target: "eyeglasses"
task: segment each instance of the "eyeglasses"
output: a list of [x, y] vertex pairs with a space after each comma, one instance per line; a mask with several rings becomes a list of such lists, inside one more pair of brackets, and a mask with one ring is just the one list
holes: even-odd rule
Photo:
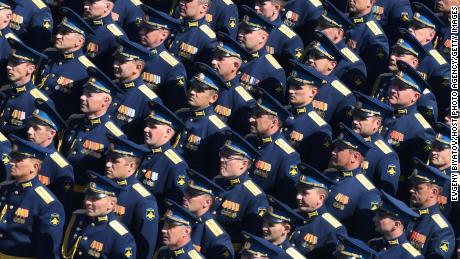
[[221, 161], [226, 162], [232, 161], [235, 160], [244, 160], [244, 158], [232, 155], [227, 153], [219, 152], [219, 156]]

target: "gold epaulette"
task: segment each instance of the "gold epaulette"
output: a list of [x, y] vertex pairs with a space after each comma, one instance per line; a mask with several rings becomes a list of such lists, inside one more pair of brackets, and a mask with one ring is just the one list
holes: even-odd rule
[[210, 219], [206, 221], [205, 224], [211, 231], [214, 235], [216, 238], [224, 233], [222, 229], [213, 219]]
[[175, 164], [177, 164], [183, 161], [179, 155], [172, 149], [169, 149], [163, 153]]
[[351, 94], [351, 92], [343, 83], [338, 80], [334, 80], [331, 84], [332, 86], [345, 96], [349, 96], [347, 95]]
[[385, 154], [388, 154], [392, 152], [391, 148], [382, 140], [378, 140], [373, 143]]
[[337, 228], [343, 225], [333, 216], [329, 213], [325, 213], [320, 216], [335, 228]]
[[444, 58], [436, 49], [433, 49], [429, 51], [429, 54], [441, 65], [447, 64], [447, 62]]
[[217, 115], [212, 115], [208, 117], [211, 122], [219, 129], [222, 129], [226, 127], [227, 126], [222, 120], [221, 121]]
[[159, 55], [160, 57], [170, 65], [173, 67], [177, 65], [180, 62], [168, 52], [166, 51], [162, 51]]
[[51, 159], [61, 168], [63, 168], [69, 165], [67, 161], [57, 152], [54, 152], [54, 153], [50, 155]]
[[382, 30], [379, 27], [376, 23], [375, 21], [371, 20], [366, 23], [367, 27], [371, 30], [374, 35], [377, 36], [383, 34]]
[[133, 185], [132, 188], [138, 192], [142, 197], [146, 197], [151, 196], [151, 194], [146, 188], [141, 185], [143, 184], [137, 183]]
[[113, 220], [109, 222], [109, 226], [113, 228], [116, 232], [122, 236], [128, 233], [128, 231], [121, 223], [116, 220]]
[[421, 256], [420, 252], [416, 249], [409, 243], [403, 243], [402, 246], [405, 250], [409, 252], [413, 257]]
[[89, 67], [95, 67], [95, 66], [86, 56], [82, 55], [83, 56], [78, 57], [78, 59], [84, 66], [88, 68]]
[[111, 24], [107, 25], [107, 28], [113, 35], [118, 37], [124, 35], [122, 31], [114, 24]]
[[204, 24], [200, 26], [199, 29], [205, 33], [209, 38], [214, 39], [216, 38], [216, 34], [208, 25]]
[[434, 214], [432, 215], [431, 216], [431, 217], [435, 222], [441, 229], [448, 227], [448, 224], [447, 223], [440, 214]]
[[43, 1], [39, 0], [32, 0], [33, 3], [40, 9], [42, 9], [46, 7], [46, 5]]
[[414, 115], [417, 120], [422, 126], [424, 129], [428, 129], [431, 128], [430, 124], [428, 123], [424, 117], [419, 113], [417, 113]]
[[270, 54], [266, 54], [265, 57], [269, 62], [275, 69], [282, 69], [282, 67], [274, 57]]
[[258, 195], [262, 194], [262, 192], [256, 184], [250, 180], [248, 180], [243, 183], [243, 184], [254, 196], [258, 196]]
[[143, 93], [143, 94], [149, 98], [149, 100], [152, 100], [159, 97], [149, 88], [146, 85], [142, 85], [137, 88]]
[[327, 124], [327, 122], [318, 114], [314, 111], [312, 111], [308, 113], [308, 115], [317, 125], [321, 127]]
[[295, 152], [294, 148], [291, 147], [284, 139], [280, 138], [276, 140], [275, 143], [278, 146], [285, 152], [288, 154], [294, 153]]
[[109, 121], [105, 123], [105, 127], [114, 135], [117, 137], [119, 137], [125, 134], [111, 121]]
[[351, 63], [355, 63], [355, 62], [359, 61], [359, 57], [350, 49], [347, 47], [345, 47], [340, 50], [340, 51]]
[[244, 101], [249, 102], [247, 101], [253, 100], [253, 97], [241, 86], [237, 86], [236, 88], [235, 86], [235, 91], [242, 97]]
[[287, 26], [283, 24], [278, 28], [278, 29], [285, 35], [290, 39], [296, 36], [296, 33], [293, 31]]
[[31, 90], [30, 93], [35, 99], [41, 99], [46, 102], [48, 101], [48, 99], [39, 89], [35, 88]]
[[35, 188], [35, 192], [41, 197], [46, 204], [48, 204], [54, 201], [54, 199], [48, 190], [46, 190], [46, 188], [42, 186], [38, 186], [40, 187]]
[[375, 189], [375, 186], [368, 180], [364, 174], [358, 174], [357, 173], [356, 178], [367, 190], [370, 190]]

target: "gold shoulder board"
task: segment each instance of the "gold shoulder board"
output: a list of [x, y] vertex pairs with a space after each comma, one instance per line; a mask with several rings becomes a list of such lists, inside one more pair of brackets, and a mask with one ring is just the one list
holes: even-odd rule
[[223, 0], [223, 1], [226, 5], [230, 5], [233, 4], [232, 0]]
[[279, 27], [279, 30], [290, 39], [294, 37], [295, 35], [296, 37], [296, 33], [293, 31], [287, 26], [283, 24]]
[[35, 191], [43, 200], [46, 204], [48, 204], [54, 201], [54, 199], [50, 193], [44, 188], [46, 187], [40, 186], [36, 188]]
[[367, 179], [365, 175], [361, 174], [357, 174], [359, 175], [356, 175], [357, 180], [368, 190], [371, 190], [375, 188], [373, 184]]
[[0, 142], [4, 142], [8, 140], [4, 135], [4, 134], [0, 132]]
[[322, 6], [322, 4], [320, 0], [310, 0], [310, 1], [316, 8], [320, 6]]
[[442, 229], [448, 227], [448, 225], [441, 215], [439, 214], [435, 214], [431, 216], [432, 218], [438, 226]]
[[113, 134], [117, 137], [119, 137], [125, 134], [111, 121], [109, 121], [105, 123], [105, 127]]
[[372, 21], [368, 21], [366, 24], [368, 27], [372, 32], [375, 36], [377, 36], [383, 33], [382, 31], [375, 22], [375, 21], [370, 20]]
[[251, 181], [253, 180], [249, 180], [243, 183], [243, 185], [255, 196], [262, 194], [262, 192], [257, 185], [253, 182]]
[[145, 85], [142, 85], [138, 87], [139, 90], [151, 100], [156, 99], [154, 98], [158, 98], [158, 96], [149, 88]]
[[350, 93], [351, 95], [351, 92], [343, 83], [338, 80], [334, 80], [331, 84], [332, 86], [345, 96], [349, 95]]
[[218, 129], [222, 129], [226, 127], [227, 125], [219, 119], [217, 115], [211, 115], [210, 117], [209, 115], [209, 119]]
[[5, 36], [6, 39], [11, 39], [11, 38], [16, 40], [20, 40], [19, 39], [14, 33], [7, 33]]
[[142, 4], [143, 3], [139, 0], [131, 0], [132, 3], [136, 6], [138, 6]]
[[32, 0], [33, 3], [40, 9], [42, 9], [46, 7], [46, 4], [40, 0]]
[[203, 259], [203, 258], [196, 250], [192, 250], [188, 252], [189, 257], [192, 259]]
[[329, 213], [325, 213], [320, 216], [327, 221], [329, 223], [335, 228], [337, 228], [343, 225], [333, 216]]
[[181, 157], [178, 156], [173, 149], [168, 149], [170, 150], [165, 151], [165, 155], [175, 164], [177, 164], [183, 161], [181, 158]]
[[116, 232], [122, 236], [128, 233], [128, 231], [121, 223], [116, 220], [111, 220], [113, 221], [109, 222], [110, 227], [112, 227]]
[[345, 47], [340, 50], [342, 54], [346, 57], [348, 58], [351, 63], [355, 63], [355, 62], [359, 61], [359, 57], [354, 53], [353, 52], [353, 51], [346, 47]]
[[379, 140], [374, 143], [383, 153], [384, 151], [384, 154], [388, 154], [392, 152], [391, 148], [382, 140]]
[[264, 56], [266, 57], [266, 58], [272, 66], [276, 69], [282, 69], [282, 67], [278, 62], [271, 54], [268, 54]]
[[314, 111], [312, 111], [308, 113], [308, 115], [317, 125], [321, 127], [327, 124], [321, 116]]
[[107, 29], [115, 36], [122, 36], [123, 34], [123, 32], [114, 24], [109, 24], [108, 26], [107, 24]]
[[221, 236], [219, 235], [223, 234], [223, 230], [221, 228], [213, 219], [210, 219], [205, 222], [206, 225], [216, 237]]
[[137, 183], [132, 186], [134, 190], [135, 190], [143, 197], [147, 197], [151, 195], [149, 191], [143, 187], [140, 183]]
[[405, 250], [409, 252], [413, 257], [416, 257], [421, 255], [418, 250], [417, 250], [409, 243], [403, 243], [402, 246]]
[[60, 167], [63, 168], [69, 165], [67, 161], [57, 152], [54, 152], [54, 153], [50, 155], [50, 156], [55, 163]]
[[241, 86], [237, 86], [235, 89], [235, 90], [243, 99], [243, 100], [247, 102], [248, 101], [253, 100], [253, 97]]
[[84, 66], [88, 68], [89, 67], [95, 67], [95, 65], [85, 56], [83, 55], [78, 58], [78, 59]]
[[436, 49], [433, 49], [429, 51], [430, 55], [441, 65], [443, 65], [447, 63], [447, 62], [442, 56]]
[[204, 24], [199, 27], [201, 31], [203, 31], [208, 37], [212, 39], [216, 38], [216, 34], [215, 33], [208, 25]]
[[298, 251], [294, 248], [292, 247], [288, 247], [290, 248], [286, 249], [286, 252], [291, 258], [296, 259], [306, 259], [306, 257], [305, 257]]
[[290, 154], [296, 151], [284, 140], [285, 139], [280, 138], [276, 140], [275, 143], [277, 145], [284, 151], [288, 154]]
[[169, 53], [166, 51], [162, 51], [159, 55], [161, 58], [173, 67], [177, 65], [179, 62], [178, 60]]
[[418, 121], [423, 127], [424, 129], [428, 129], [432, 127], [430, 125], [426, 120], [420, 113], [416, 113], [415, 116], [415, 117]]
[[41, 99], [46, 102], [47, 100], [48, 102], [48, 99], [39, 89], [35, 88], [30, 91], [30, 94], [36, 99]]

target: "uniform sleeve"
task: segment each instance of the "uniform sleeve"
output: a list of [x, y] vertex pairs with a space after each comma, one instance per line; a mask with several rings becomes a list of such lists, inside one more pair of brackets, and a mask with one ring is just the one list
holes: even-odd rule
[[216, 26], [216, 32], [221, 31], [229, 35], [234, 39], [236, 39], [238, 30], [239, 19], [237, 6], [235, 4], [231, 4], [231, 5], [225, 7], [223, 12], [220, 13], [220, 15], [218, 23]]
[[[72, 200], [74, 181], [74, 177], [73, 166], [69, 165], [58, 171], [57, 177], [54, 181], [49, 187], [51, 191], [55, 194], [62, 204], [70, 204], [73, 202]], [[67, 210], [69, 206], [65, 207], [66, 211], [66, 215], [71, 215], [72, 211]]]
[[294, 152], [284, 158], [281, 163], [278, 174], [280, 177], [275, 184], [276, 184], [277, 188], [276, 195], [278, 199], [288, 205], [292, 208], [296, 208], [296, 198], [297, 190], [296, 186], [298, 182], [300, 177], [300, 173], [298, 169], [298, 164], [300, 164], [300, 155], [296, 152]]
[[53, 28], [53, 19], [51, 15], [51, 11], [47, 8], [42, 8], [37, 14], [33, 15], [31, 23], [31, 27], [27, 33], [28, 41], [31, 46], [36, 50], [40, 52], [44, 50], [49, 46], [51, 39]]
[[364, 228], [361, 226], [372, 226], [373, 223], [372, 220], [375, 211], [380, 203], [380, 197], [378, 192], [375, 188], [374, 190], [369, 191], [362, 196], [358, 203], [357, 207], [353, 216], [353, 221], [351, 229], [349, 229], [350, 235], [359, 239], [364, 240], [369, 240], [373, 238], [377, 235], [374, 230], [369, 230], [369, 228]]
[[254, 235], [261, 236], [262, 230], [263, 215], [266, 211], [269, 205], [265, 194], [259, 194], [258, 196], [254, 196], [250, 193], [249, 193], [251, 201], [250, 201], [244, 216], [242, 223], [242, 229]]
[[58, 259], [60, 258], [60, 246], [62, 241], [64, 228], [65, 219], [65, 215], [64, 210], [62, 205], [59, 201], [55, 200], [41, 208], [35, 226], [38, 228], [35, 232], [34, 230], [36, 246], [38, 248], [37, 255], [37, 259], [49, 259], [53, 258]]
[[139, 247], [138, 252], [138, 259], [149, 259], [153, 257], [155, 250], [158, 236], [159, 222], [159, 213], [157, 204], [155, 199], [151, 197], [144, 198], [139, 198], [143, 201], [137, 205], [134, 213], [135, 217], [134, 221], [135, 229], [131, 232], [136, 236], [137, 246]]
[[130, 233], [120, 236], [116, 233], [114, 235], [118, 235], [117, 240], [114, 244], [113, 246], [112, 253], [109, 257], [109, 258], [118, 259], [132, 259], [136, 258], [137, 253], [137, 249], [136, 244], [133, 237]]
[[304, 49], [303, 43], [301, 38], [297, 35], [294, 36], [294, 37], [285, 41], [284, 52], [286, 53], [282, 53], [282, 57], [287, 60], [294, 59], [301, 61], [302, 57], [302, 53]]
[[164, 191], [165, 193], [165, 197], [173, 200], [182, 205], [182, 199], [184, 195], [185, 189], [189, 180], [188, 176], [186, 172], [186, 164], [183, 162], [175, 167], [171, 167], [168, 173], [169, 177], [168, 178], [167, 184]]
[[[278, 100], [279, 102], [284, 103], [284, 101], [286, 93], [286, 78], [284, 69], [281, 68], [276, 70], [277, 71], [273, 73], [265, 79], [259, 83], [258, 87], [265, 89], [268, 93]], [[266, 64], [269, 65], [271, 64]]]
[[376, 174], [377, 178], [375, 182], [375, 185], [382, 189], [386, 192], [392, 195], [395, 195], [398, 188], [399, 178], [401, 173], [399, 159], [396, 153], [386, 154], [383, 159], [381, 159], [377, 166], [376, 170], [377, 170]]
[[455, 239], [453, 231], [450, 225], [449, 226], [434, 232], [429, 241], [427, 252], [424, 254], [426, 258], [435, 259], [448, 259], [452, 256], [455, 249]]
[[188, 83], [187, 74], [184, 65], [180, 63], [173, 68], [171, 68], [164, 83], [160, 88], [158, 93], [161, 98], [166, 106], [173, 111], [175, 111], [183, 107], [187, 107], [186, 103], [187, 81]]

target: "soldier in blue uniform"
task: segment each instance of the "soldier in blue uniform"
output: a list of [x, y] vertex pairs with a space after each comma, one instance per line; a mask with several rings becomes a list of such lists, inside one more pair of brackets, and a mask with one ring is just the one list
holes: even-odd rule
[[238, 30], [239, 18], [238, 9], [237, 5], [230, 0], [212, 0], [210, 6], [206, 15], [206, 19], [212, 29], [216, 32], [222, 32], [229, 35], [234, 39], [236, 38]]
[[[438, 109], [443, 112], [446, 108], [450, 106], [450, 68], [449, 64], [439, 52], [434, 47], [436, 33], [441, 33], [445, 25], [441, 19], [427, 7], [420, 3], [413, 3], [414, 15], [409, 26], [409, 30], [417, 39], [429, 55], [419, 63], [418, 69], [426, 80], [427, 79], [431, 86], [437, 86], [433, 88], [438, 105]], [[442, 119], [444, 114], [440, 114]]]
[[366, 154], [373, 147], [359, 135], [349, 128], [342, 124], [342, 130], [341, 134], [335, 141], [334, 147], [330, 163], [332, 168], [331, 170], [326, 170], [325, 173], [329, 178], [335, 180], [336, 184], [329, 194], [326, 203], [328, 211], [345, 225], [350, 235], [364, 241], [367, 241], [376, 235], [373, 231], [361, 226], [371, 225], [372, 221], [373, 211], [377, 209], [380, 199], [379, 192], [366, 176], [365, 171], [361, 166], [365, 159]]
[[117, 183], [122, 189], [117, 196], [117, 204], [113, 212], [119, 217], [119, 220], [125, 224], [134, 237], [137, 247], [137, 259], [151, 259], [154, 254], [158, 236], [159, 218], [157, 202], [155, 198], [139, 181], [136, 177], [135, 173], [144, 155], [150, 151], [147, 147], [138, 145], [131, 141], [124, 138], [111, 137], [112, 146], [107, 156], [105, 167], [105, 175]]
[[255, 11], [266, 18], [274, 25], [274, 29], [271, 30], [268, 40], [266, 43], [265, 47], [269, 53], [273, 55], [280, 63], [286, 71], [289, 71], [290, 60], [293, 59], [301, 60], [304, 47], [302, 40], [293, 30], [282, 22], [281, 12], [285, 4], [285, 0], [257, 0], [255, 3]]
[[[56, 110], [41, 100], [36, 100], [37, 104], [37, 110], [29, 117], [27, 134], [30, 141], [48, 149], [50, 152], [43, 161], [40, 169], [38, 179], [54, 193], [63, 204], [71, 204], [72, 189], [74, 184], [74, 177], [73, 168], [63, 156], [56, 150], [56, 144], [60, 143], [60, 136], [65, 129], [65, 123]], [[72, 211], [65, 210], [70, 214]]]
[[301, 37], [304, 44], [308, 44], [312, 39], [313, 41], [312, 34], [317, 24], [317, 22], [323, 10], [322, 2], [317, 0], [310, 0], [306, 1], [302, 0], [292, 0], [286, 2], [282, 16], [283, 23], [288, 26], [292, 29]]
[[339, 234], [338, 239], [339, 241], [337, 245], [337, 249], [335, 253], [339, 259], [342, 258], [354, 258], [371, 259], [375, 258], [379, 254], [375, 250], [371, 249], [367, 244], [360, 240], [347, 236]]
[[264, 258], [294, 258], [286, 254], [283, 249], [258, 236], [252, 234], [245, 231], [243, 231], [242, 234], [244, 236], [245, 240], [241, 254], [241, 259]]
[[[372, 92], [373, 96], [383, 101], [387, 101], [391, 84], [391, 80], [398, 71], [397, 61], [404, 61], [415, 69], [418, 69], [420, 63], [426, 58], [428, 54], [421, 44], [418, 41], [410, 32], [404, 29], [400, 29], [400, 37], [393, 47], [390, 57], [388, 67], [389, 73], [382, 74], [375, 80]], [[436, 98], [432, 92], [427, 87], [423, 92], [417, 104], [419, 112], [430, 122], [436, 121], [438, 117], [438, 110]]]
[[284, 122], [290, 114], [279, 102], [262, 89], [260, 91], [256, 106], [252, 110], [249, 121], [252, 135], [248, 136], [248, 141], [252, 143], [258, 150], [260, 156], [256, 161], [250, 176], [258, 186], [266, 193], [271, 195], [290, 206], [295, 208], [295, 197], [296, 193], [295, 188], [300, 175], [299, 175], [297, 166], [300, 162], [300, 155], [288, 142], [284, 137], [281, 131]]
[[333, 216], [328, 212], [325, 204], [330, 190], [334, 183], [322, 173], [310, 166], [302, 163], [299, 167], [301, 175], [297, 188], [297, 194], [296, 198], [298, 207], [304, 218], [304, 225], [296, 227], [290, 238], [291, 244], [304, 255], [310, 258], [335, 258], [332, 255], [335, 250], [337, 242], [337, 233], [345, 235], [347, 234], [346, 228]]
[[347, 46], [346, 39], [347, 32], [354, 28], [354, 26], [346, 15], [339, 10], [331, 3], [327, 0], [323, 0], [323, 6], [325, 10], [320, 17], [319, 24], [315, 29], [322, 32], [336, 45], [343, 57], [337, 61], [337, 64], [334, 70], [334, 74], [346, 85], [350, 88], [357, 91], [366, 92], [367, 71], [364, 62], [359, 55], [355, 53], [352, 49]]
[[200, 221], [193, 214], [183, 207], [171, 200], [166, 200], [169, 208], [163, 216], [164, 224], [161, 231], [164, 246], [158, 250], [153, 258], [156, 259], [166, 259], [170, 258], [187, 259], [204, 259], [204, 256], [194, 248], [191, 236], [193, 232], [192, 229]]
[[441, 193], [438, 199], [439, 207], [443, 214], [453, 226], [455, 233], [459, 233], [460, 227], [458, 216], [460, 210], [458, 202], [452, 202], [451, 197], [451, 180], [452, 176], [451, 163], [451, 128], [446, 124], [438, 122], [434, 126], [436, 134], [431, 149], [429, 160], [429, 164], [438, 169], [449, 178], [444, 185]]
[[[389, 55], [389, 47], [388, 38], [379, 24], [376, 20], [372, 12], [372, 8], [375, 1], [370, 1], [370, 5], [368, 0], [356, 0], [349, 3], [350, 18], [355, 26], [349, 32], [348, 46], [358, 53], [365, 63], [367, 70], [369, 86], [372, 86], [373, 82], [377, 76], [384, 72], [386, 67], [379, 65], [383, 62], [387, 62]], [[368, 87], [366, 91], [362, 91], [363, 93], [368, 94], [370, 93], [370, 87]]]
[[225, 87], [222, 88], [219, 93], [219, 97], [215, 105], [215, 111], [227, 124], [230, 127], [241, 135], [246, 135], [249, 131], [249, 126], [247, 122], [251, 108], [255, 106], [255, 101], [251, 94], [245, 90], [240, 81], [241, 75], [240, 68], [249, 57], [251, 55], [245, 50], [246, 49], [229, 36], [223, 33], [218, 34], [219, 41], [211, 63], [213, 68], [217, 71], [226, 82]]
[[302, 259], [306, 258], [293, 246], [289, 239], [289, 235], [294, 228], [298, 225], [302, 224], [304, 219], [301, 215], [282, 202], [271, 196], [268, 196], [269, 206], [264, 216], [262, 231], [262, 237], [267, 240], [283, 249], [291, 258]]
[[203, 63], [196, 63], [197, 68], [196, 73], [190, 82], [190, 87], [188, 93], [188, 103], [190, 107], [179, 112], [178, 115], [184, 122], [187, 129], [182, 135], [179, 141], [179, 146], [181, 149], [181, 153], [190, 167], [202, 173], [209, 178], [216, 176], [219, 168], [219, 164], [217, 151], [223, 143], [223, 132], [230, 128], [215, 114], [213, 104], [217, 101], [219, 90], [225, 87], [225, 81], [215, 70]]
[[242, 74], [240, 80], [246, 90], [255, 92], [255, 88], [263, 88], [280, 102], [284, 102], [286, 91], [286, 78], [284, 69], [272, 55], [265, 48], [269, 38], [270, 32], [276, 27], [273, 23], [263, 16], [258, 14], [251, 8], [247, 6], [242, 6], [245, 14], [239, 26], [238, 40], [252, 56], [248, 61], [241, 69]]
[[12, 0], [17, 3], [14, 8], [12, 17], [9, 25], [12, 30], [28, 45], [40, 52], [49, 46], [51, 39], [53, 28], [53, 19], [50, 8], [45, 3], [40, 0], [20, 0], [22, 1]]
[[127, 37], [122, 28], [116, 24], [111, 15], [114, 5], [113, 0], [90, 0], [83, 2], [84, 10], [83, 15], [93, 29], [95, 33], [87, 37], [86, 42], [86, 54], [96, 65], [100, 69], [109, 76], [112, 76], [113, 72], [113, 53], [115, 53], [119, 46], [116, 37]]
[[128, 229], [118, 218], [114, 212], [117, 204], [117, 196], [123, 189], [112, 180], [95, 172], [89, 171], [88, 176], [90, 180], [85, 195], [84, 203], [85, 209], [80, 209], [73, 212], [65, 233], [61, 251], [62, 258], [89, 258], [96, 257], [104, 259], [115, 259], [136, 258], [136, 244], [133, 236]]
[[394, 44], [398, 38], [398, 33], [399, 29], [408, 27], [411, 19], [413, 15], [412, 9], [409, 0], [376, 0], [376, 1], [372, 8], [372, 12], [376, 21], [382, 26], [388, 38], [390, 47]]
[[76, 114], [70, 117], [67, 123], [67, 128], [63, 135], [63, 142], [60, 150], [74, 168], [75, 178], [74, 192], [75, 200], [72, 206], [80, 206], [85, 187], [88, 182], [87, 174], [84, 173], [87, 169], [103, 171], [105, 162], [103, 158], [106, 154], [109, 148], [110, 142], [106, 134], [109, 133], [117, 137], [126, 136], [115, 124], [110, 118], [107, 112], [111, 104], [113, 98], [120, 90], [112, 81], [99, 70], [95, 68], [89, 68], [88, 71], [90, 77], [84, 88], [82, 96], [80, 98], [80, 107], [83, 114]]
[[8, 57], [11, 51], [11, 47], [7, 39], [14, 36], [18, 39], [14, 34], [9, 26], [12, 18], [12, 10], [17, 4], [15, 0], [0, 0], [0, 19], [5, 22], [0, 25], [0, 30], [1, 34], [0, 39], [0, 85], [4, 85], [4, 84], [8, 83], [6, 68]]
[[10, 38], [9, 41], [13, 49], [9, 56], [7, 68], [8, 78], [11, 83], [2, 90], [6, 97], [1, 99], [0, 114], [0, 129], [4, 134], [13, 133], [24, 135], [26, 126], [26, 118], [31, 115], [36, 108], [35, 103], [35, 99], [41, 99], [47, 102], [54, 107], [54, 102], [45, 94], [38, 89], [32, 82], [32, 76], [38, 67], [41, 60], [46, 58], [46, 56], [27, 46], [23, 43]]
[[395, 195], [398, 188], [399, 176], [401, 175], [399, 158], [395, 151], [387, 144], [380, 133], [380, 129], [385, 119], [393, 114], [393, 108], [390, 106], [376, 99], [360, 93], [356, 92], [357, 103], [354, 107], [352, 128], [355, 132], [363, 137], [372, 147], [366, 155], [363, 167], [366, 171], [367, 178], [373, 182], [376, 187], [387, 192], [392, 195]]
[[192, 73], [193, 63], [198, 61], [205, 62], [209, 62], [212, 57], [212, 52], [217, 44], [216, 39], [216, 34], [211, 28], [206, 20], [206, 14], [211, 4], [211, 0], [194, 0], [190, 1], [179, 1], [179, 14], [183, 19], [182, 26], [175, 33], [175, 37], [171, 39], [168, 47], [170, 52], [174, 54], [185, 66], [188, 73]]
[[63, 206], [52, 192], [51, 193], [47, 187], [40, 183], [38, 176], [39, 169], [49, 150], [29, 141], [10, 135], [12, 141], [14, 146], [11, 156], [11, 175], [13, 180], [0, 183], [1, 194], [2, 220], [0, 224], [0, 232], [2, 236], [2, 242], [0, 242], [0, 254], [5, 258], [38, 258], [42, 259], [47, 258], [60, 258], [59, 253], [59, 247], [62, 240], [65, 219], [65, 215]]
[[388, 99], [388, 103], [394, 108], [394, 115], [385, 119], [384, 124], [384, 138], [396, 152], [400, 159], [401, 176], [397, 194], [398, 198], [407, 202], [408, 188], [407, 174], [412, 171], [413, 165], [411, 159], [412, 156], [416, 156], [425, 161], [428, 159], [431, 143], [434, 137], [434, 132], [430, 125], [421, 114], [417, 112], [417, 102], [425, 88], [427, 88], [427, 82], [422, 78], [418, 72], [404, 62], [397, 61], [399, 71], [392, 82]]
[[219, 195], [221, 203], [217, 204], [215, 218], [225, 229], [230, 236], [236, 252], [240, 251], [242, 247], [243, 238], [240, 231], [244, 230], [261, 237], [262, 229], [263, 215], [267, 209], [268, 203], [266, 195], [251, 179], [248, 172], [253, 162], [259, 155], [257, 150], [248, 142], [236, 133], [227, 134], [226, 143], [222, 147], [220, 153], [220, 175], [213, 180], [226, 191]]
[[157, 199], [160, 203], [159, 206], [160, 212], [164, 212], [165, 207], [163, 201], [167, 198], [175, 201], [181, 203], [188, 180], [186, 169], [188, 166], [184, 159], [179, 155], [177, 150], [172, 146], [176, 136], [181, 133], [185, 126], [181, 120], [172, 112], [164, 106], [158, 103], [151, 102], [151, 112], [146, 119], [146, 125], [143, 131], [144, 141], [147, 146], [151, 151], [144, 158], [138, 169], [137, 177], [144, 185]]
[[112, 102], [112, 106], [109, 110], [109, 113], [112, 114], [114, 123], [122, 129], [127, 134], [128, 138], [138, 143], [143, 142], [143, 137], [139, 134], [139, 130], [143, 125], [143, 119], [149, 114], [149, 107], [148, 103], [153, 100], [157, 102], [161, 103], [161, 99], [148, 87], [144, 83], [141, 76], [145, 63], [149, 58], [149, 51], [141, 45], [122, 38], [118, 38], [120, 45], [120, 49], [115, 55], [115, 60], [113, 66], [114, 70], [114, 74], [117, 79], [119, 87], [122, 89], [123, 93]]
[[424, 258], [408, 241], [406, 235], [405, 230], [412, 221], [420, 216], [401, 201], [382, 191], [382, 201], [373, 219], [376, 231], [380, 233], [383, 237], [373, 239], [368, 242], [370, 247], [379, 252], [379, 258], [397, 258], [406, 259], [415, 258], [420, 259]]
[[320, 32], [316, 33], [317, 38], [306, 50], [306, 63], [310, 66], [314, 67], [317, 71], [325, 77], [328, 83], [324, 85], [316, 96], [313, 102], [313, 108], [325, 121], [330, 123], [334, 130], [338, 130], [338, 125], [340, 121], [346, 122], [351, 119], [346, 114], [349, 110], [349, 106], [353, 105], [356, 101], [354, 96], [350, 90], [335, 74], [335, 69], [340, 61], [343, 57], [340, 51], [334, 43], [324, 34]]
[[284, 133], [285, 137], [300, 154], [302, 161], [319, 169], [323, 170], [327, 168], [329, 160], [330, 148], [332, 140], [332, 130], [329, 124], [320, 116], [314, 111], [312, 103], [315, 97], [321, 89], [321, 87], [327, 83], [324, 76], [311, 67], [295, 61], [293, 71], [288, 79], [288, 83], [289, 89], [288, 93], [290, 108], [290, 112], [294, 115], [286, 120], [283, 126], [286, 130]]
[[437, 47], [441, 55], [450, 63], [451, 57], [451, 31], [450, 27], [451, 15], [451, 7], [454, 6], [455, 2], [454, 0], [441, 0], [437, 2], [437, 10], [441, 20], [447, 25], [442, 28], [441, 39]]
[[112, 19], [116, 22], [126, 31], [127, 35], [132, 41], [136, 41], [139, 36], [138, 32], [139, 28], [138, 26], [144, 17], [144, 13], [141, 8], [142, 2], [139, 0], [115, 0], [113, 9], [111, 13]]
[[188, 169], [188, 175], [190, 179], [184, 198], [183, 205], [187, 209], [200, 219], [200, 222], [193, 227], [192, 232], [192, 241], [196, 249], [207, 258], [234, 258], [234, 249], [232, 245], [230, 236], [228, 234], [215, 219], [212, 210], [215, 201], [217, 202], [216, 197], [224, 191], [219, 185], [192, 169]]
[[184, 65], [176, 58], [170, 54], [163, 43], [169, 38], [171, 32], [180, 25], [180, 20], [175, 19], [166, 14], [144, 5], [142, 7], [146, 15], [141, 23], [140, 36], [140, 43], [150, 50], [151, 58], [146, 62], [142, 78], [147, 86], [153, 90], [162, 100], [167, 107], [174, 111], [186, 106], [187, 74]]
[[410, 192], [410, 204], [420, 216], [416, 222], [408, 235], [409, 242], [427, 258], [449, 258], [453, 255], [455, 244], [454, 232], [451, 226], [443, 215], [439, 208], [438, 199], [444, 185], [446, 181], [450, 178], [442, 173], [437, 168], [427, 165], [420, 159], [414, 157], [415, 169], [410, 177], [412, 185]]
[[56, 39], [54, 45], [55, 49], [44, 52], [49, 58], [43, 67], [36, 81], [40, 89], [51, 97], [59, 108], [59, 112], [65, 120], [72, 114], [79, 112], [79, 97], [81, 96], [83, 85], [87, 80], [89, 76], [87, 72], [87, 67], [95, 67], [84, 54], [85, 39], [94, 32], [90, 26], [77, 14], [67, 7], [62, 9], [65, 16], [62, 22], [58, 25], [57, 30]]

